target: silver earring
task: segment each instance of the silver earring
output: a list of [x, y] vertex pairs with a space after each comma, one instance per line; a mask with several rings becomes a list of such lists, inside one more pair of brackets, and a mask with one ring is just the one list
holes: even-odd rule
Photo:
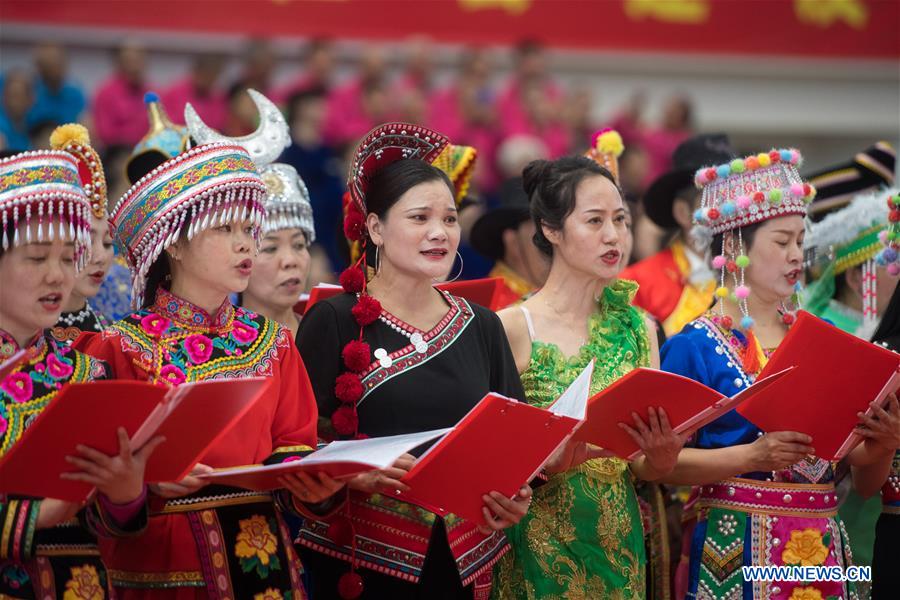
[[448, 280], [444, 283], [451, 283], [456, 281], [461, 275], [464, 269], [464, 262], [462, 256], [458, 250], [456, 253], [458, 259], [460, 263], [460, 267], [459, 271], [456, 276]]
[[380, 270], [381, 265], [380, 254], [380, 245], [375, 245], [375, 274], [377, 275]]

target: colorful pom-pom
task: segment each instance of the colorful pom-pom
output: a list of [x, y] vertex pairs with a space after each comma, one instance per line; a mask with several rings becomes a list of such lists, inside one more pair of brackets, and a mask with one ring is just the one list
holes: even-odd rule
[[781, 203], [782, 199], [782, 191], [779, 189], [772, 189], [768, 191], [768, 199], [771, 203], [776, 204]]
[[726, 164], [722, 164], [716, 168], [716, 173], [719, 178], [724, 178], [728, 177], [731, 173], [730, 165]]
[[885, 228], [878, 233], [878, 237], [879, 241], [883, 244], [886, 244], [888, 240], [888, 232]]
[[747, 169], [753, 170], [760, 168], [760, 163], [758, 157], [754, 156], [751, 156], [746, 158], [744, 162]]
[[705, 219], [704, 211], [702, 209], [698, 209], [694, 212], [693, 219], [696, 222], [703, 222]]
[[710, 208], [707, 213], [708, 218], [711, 220], [716, 220], [720, 217], [720, 213], [719, 209], [715, 208]]
[[726, 315], [722, 317], [720, 322], [723, 328], [731, 330], [733, 326], [733, 321], [731, 317], [727, 315]]
[[616, 131], [610, 128], [606, 128], [597, 133], [593, 141], [593, 145], [599, 152], [617, 157], [621, 156], [624, 150], [624, 144], [621, 135]]
[[780, 158], [782, 162], [788, 162], [788, 163], [792, 162], [793, 155], [792, 154], [790, 150], [781, 150], [779, 153]]
[[727, 217], [733, 216], [736, 212], [736, 208], [734, 204], [729, 202], [723, 203], [720, 209], [722, 214]]
[[770, 155], [765, 153], [760, 153], [757, 157], [758, 162], [761, 167], [765, 167], [769, 166], [772, 162]]
[[52, 133], [49, 140], [52, 149], [56, 150], [60, 150], [71, 143], [83, 145], [90, 145], [90, 137], [87, 128], [80, 124], [74, 123], [58, 126]]
[[733, 159], [730, 164], [730, 168], [733, 173], [741, 173], [745, 171], [745, 165], [743, 160], [739, 159]]
[[781, 161], [781, 154], [778, 150], [773, 150], [768, 153], [770, 159], [773, 164]]
[[896, 263], [891, 263], [886, 266], [887, 270], [890, 276], [897, 277], [900, 273], [900, 265]]
[[726, 287], [722, 286], [723, 287], [717, 287], [715, 291], [715, 295], [719, 298], [726, 298], [728, 295], [728, 290]]
[[805, 194], [803, 185], [799, 183], [795, 183], [790, 186], [790, 191], [792, 196], [797, 197], [803, 197]]
[[890, 222], [895, 223], [900, 221], [900, 209], [895, 208], [890, 211], [888, 217]]
[[369, 365], [371, 361], [371, 353], [369, 344], [365, 342], [357, 340], [352, 340], [342, 349], [342, 356], [344, 364], [349, 371], [359, 372], [365, 370]]
[[339, 282], [345, 292], [352, 293], [358, 293], [362, 291], [365, 280], [362, 270], [356, 266], [350, 266], [342, 272], [339, 278]]
[[746, 196], [740, 196], [736, 201], [737, 205], [740, 209], [744, 210], [748, 209], [752, 202], [751, 197], [744, 195]]
[[716, 269], [720, 269], [724, 267], [726, 263], [726, 257], [723, 255], [718, 255], [712, 258], [712, 266]]
[[361, 295], [356, 303], [351, 310], [353, 317], [360, 326], [364, 327], [375, 321], [381, 313], [381, 305], [377, 300], [369, 295]]
[[725, 267], [727, 272], [732, 273], [736, 272], [738, 267], [737, 266], [736, 262], [732, 260], [728, 260], [726, 263]]
[[802, 158], [799, 152], [795, 149], [791, 149], [790, 152], [791, 156], [790, 160], [791, 164], [799, 166], [802, 161]]
[[900, 194], [899, 194], [892, 196], [890, 199], [893, 204], [894, 207], [900, 207]]
[[753, 195], [753, 201], [758, 204], [761, 204], [765, 202], [766, 198], [765, 194], [762, 192], [755, 192]]
[[350, 436], [355, 434], [358, 426], [358, 417], [355, 410], [352, 406], [344, 405], [337, 408], [332, 414], [331, 419], [335, 432], [342, 436]]
[[752, 328], [754, 324], [754, 320], [749, 316], [744, 316], [741, 320], [741, 329], [748, 330]]
[[795, 317], [792, 313], [786, 312], [782, 314], [781, 319], [784, 324], [788, 326], [792, 325], [795, 321]]
[[743, 269], [747, 268], [750, 264], [750, 258], [746, 255], [739, 255], [736, 259], [736, 263], [738, 267]]
[[738, 299], [743, 300], [748, 298], [750, 293], [750, 288], [744, 285], [740, 285], [735, 288], [735, 295]]
[[884, 259], [887, 263], [891, 263], [896, 261], [898, 257], [897, 251], [892, 248], [888, 247], [882, 251], [882, 255]]
[[346, 372], [338, 376], [335, 381], [335, 396], [339, 401], [349, 404], [355, 404], [362, 396], [364, 389], [360, 377], [354, 373]]
[[715, 180], [717, 176], [717, 172], [715, 168], [710, 167], [705, 170], [704, 174], [706, 178], [707, 181], [713, 181]]

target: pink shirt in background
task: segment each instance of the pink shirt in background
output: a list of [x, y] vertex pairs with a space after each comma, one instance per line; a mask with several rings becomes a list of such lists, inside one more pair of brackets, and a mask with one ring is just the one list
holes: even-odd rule
[[214, 89], [210, 94], [200, 95], [194, 87], [191, 77], [188, 76], [172, 85], [161, 94], [162, 103], [171, 120], [177, 124], [184, 124], [184, 107], [189, 101], [205, 123], [214, 129], [221, 131], [226, 127], [228, 112], [227, 100], [224, 91]]
[[148, 84], [132, 85], [121, 75], [116, 73], [99, 86], [93, 102], [93, 117], [98, 140], [103, 146], [119, 145], [132, 146], [138, 143], [147, 132], [149, 127], [144, 102], [144, 95], [149, 89]]
[[693, 134], [688, 130], [673, 130], [643, 126], [635, 121], [623, 112], [615, 118], [610, 125], [620, 133], [626, 145], [633, 144], [641, 145], [647, 153], [650, 160], [650, 166], [645, 182], [648, 186], [659, 177], [671, 169], [673, 153], [678, 146]]

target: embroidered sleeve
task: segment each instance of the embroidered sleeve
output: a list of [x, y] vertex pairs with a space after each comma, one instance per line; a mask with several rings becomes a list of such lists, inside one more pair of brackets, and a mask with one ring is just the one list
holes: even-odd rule
[[116, 328], [112, 327], [107, 329], [100, 333], [90, 332], [84, 332], [73, 342], [72, 347], [76, 350], [100, 360], [106, 363], [108, 372], [111, 377], [118, 379], [143, 379], [147, 377], [141, 377], [131, 356], [125, 351], [125, 341]]
[[147, 493], [146, 488], [139, 498], [125, 505], [115, 505], [98, 494], [94, 501], [79, 513], [79, 519], [84, 527], [99, 537], [133, 537], [142, 533], [147, 526], [149, 513], [147, 503]]
[[40, 500], [27, 499], [10, 496], [0, 495], [0, 562], [8, 560], [20, 562], [30, 559], [33, 555], [33, 542], [40, 505]]

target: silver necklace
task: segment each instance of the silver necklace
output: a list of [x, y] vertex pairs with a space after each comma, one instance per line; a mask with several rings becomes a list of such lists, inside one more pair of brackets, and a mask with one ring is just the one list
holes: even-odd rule
[[[428, 344], [425, 340], [421, 332], [416, 332], [410, 333], [383, 315], [379, 315], [379, 319], [393, 330], [407, 338], [414, 347], [416, 352], [424, 355], [428, 350]], [[387, 368], [392, 364], [392, 360], [384, 348], [379, 348], [374, 351], [374, 356], [379, 362], [382, 368]]]

